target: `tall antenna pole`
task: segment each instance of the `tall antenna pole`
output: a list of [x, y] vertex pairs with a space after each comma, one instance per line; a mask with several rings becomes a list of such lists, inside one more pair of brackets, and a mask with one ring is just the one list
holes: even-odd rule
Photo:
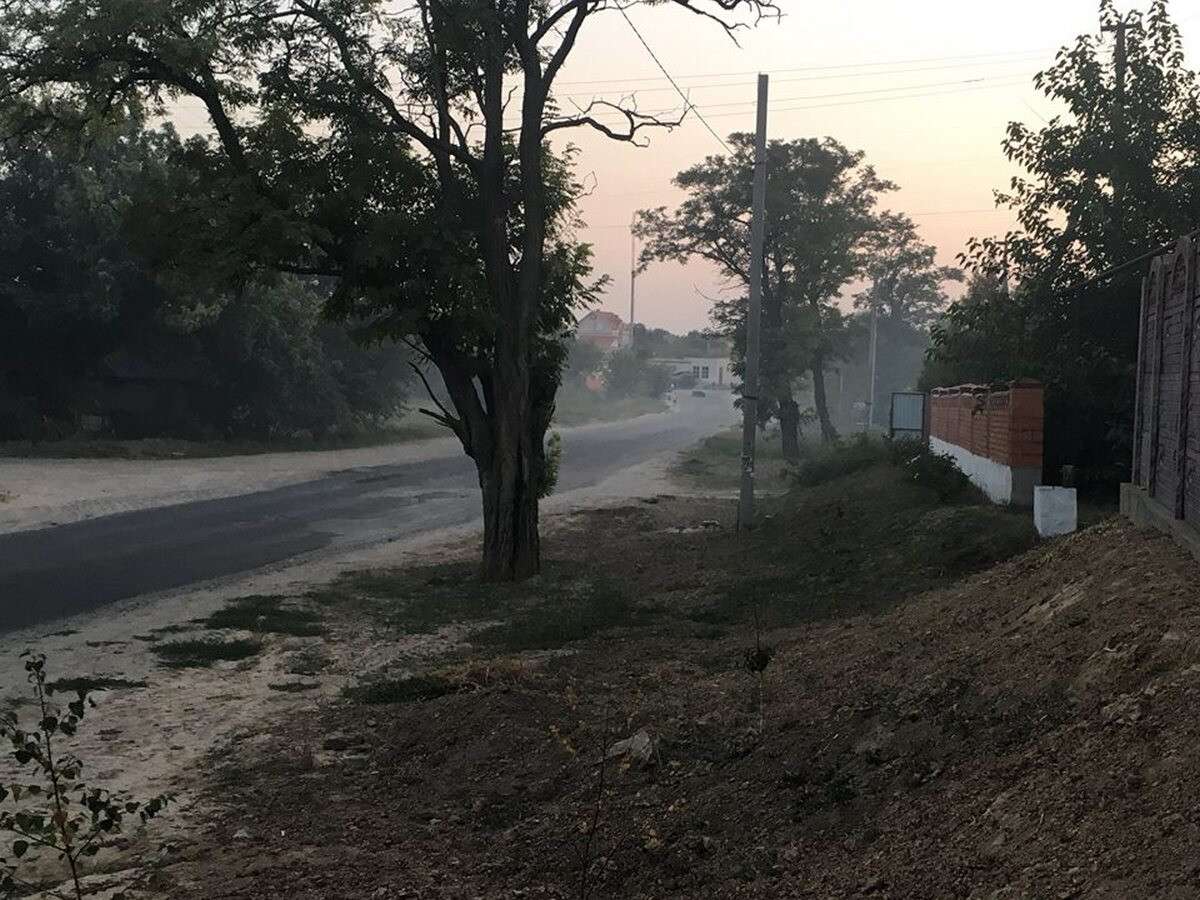
[[636, 320], [636, 288], [637, 268], [636, 245], [636, 237], [634, 229], [636, 218], [631, 221], [630, 231], [631, 263], [630, 275], [631, 279], [630, 288], [630, 311], [629, 313], [631, 333]]
[[755, 445], [758, 417], [758, 405], [763, 251], [765, 235], [765, 215], [767, 174], [766, 143], [769, 76], [761, 73], [758, 78], [757, 111], [750, 259], [750, 290], [747, 329], [745, 374], [742, 394], [743, 416], [743, 436], [742, 467], [738, 516], [739, 531], [754, 528], [754, 483]]
[[874, 413], [876, 401], [877, 359], [878, 319], [878, 307], [873, 304], [871, 310], [869, 356], [870, 381], [868, 396], [868, 410], [866, 426], [865, 430], [870, 430], [874, 423]]

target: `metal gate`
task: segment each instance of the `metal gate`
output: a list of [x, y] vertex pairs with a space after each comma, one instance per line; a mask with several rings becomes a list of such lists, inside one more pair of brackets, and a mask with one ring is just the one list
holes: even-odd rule
[[894, 392], [891, 396], [889, 423], [889, 434], [894, 438], [924, 439], [927, 435], [926, 405], [926, 394], [918, 392]]

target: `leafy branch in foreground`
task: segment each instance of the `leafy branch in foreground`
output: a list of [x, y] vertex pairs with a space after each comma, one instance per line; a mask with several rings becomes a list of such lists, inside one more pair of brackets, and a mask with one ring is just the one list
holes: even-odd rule
[[80, 880], [80, 861], [97, 853], [105, 836], [119, 832], [125, 818], [136, 814], [142, 823], [159, 814], [173, 798], [165, 794], [139, 803], [122, 794], [86, 785], [81, 776], [83, 764], [77, 757], [61, 750], [60, 739], [74, 737], [88, 707], [96, 707], [86, 688], [80, 688], [64, 710], [51, 702], [53, 687], [47, 684], [45, 655], [26, 653], [25, 671], [32, 690], [39, 720], [30, 730], [22, 728], [16, 711], [0, 712], [0, 739], [11, 745], [10, 753], [19, 771], [28, 771], [34, 784], [0, 784], [0, 831], [13, 837], [11, 844], [0, 852], [0, 896], [12, 896], [18, 889], [33, 887], [17, 879], [18, 866], [40, 858], [41, 854], [54, 853], [67, 866], [76, 899], [85, 896]]

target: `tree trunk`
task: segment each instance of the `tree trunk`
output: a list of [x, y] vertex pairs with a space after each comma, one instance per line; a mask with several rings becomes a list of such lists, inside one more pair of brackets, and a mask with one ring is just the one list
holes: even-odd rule
[[782, 449], [783, 457], [789, 461], [797, 461], [800, 455], [799, 436], [799, 423], [800, 417], [799, 406], [789, 391], [778, 398]]
[[838, 439], [838, 434], [830, 418], [827, 400], [823, 366], [823, 358], [819, 357], [814, 362], [812, 369], [814, 398], [814, 403], [821, 428], [822, 438], [827, 444]]
[[479, 466], [484, 522], [484, 539], [482, 551], [481, 576], [488, 581], [503, 581], [520, 580], [537, 574], [540, 570], [540, 542], [538, 524], [538, 484], [528, 460], [524, 460], [519, 447], [515, 457], [511, 448], [497, 448], [496, 461], [489, 467]]

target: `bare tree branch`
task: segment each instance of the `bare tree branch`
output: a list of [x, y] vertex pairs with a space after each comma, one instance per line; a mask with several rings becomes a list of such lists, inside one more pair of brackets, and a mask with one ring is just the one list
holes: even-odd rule
[[[540, 136], [544, 137], [557, 130], [585, 126], [593, 128], [613, 140], [631, 143], [637, 146], [647, 146], [637, 140], [638, 131], [649, 128], [663, 128], [670, 130], [682, 124], [687, 114], [687, 110], [683, 111], [677, 120], [663, 120], [657, 116], [640, 113], [633, 109], [605, 100], [592, 100], [577, 116], [549, 120], [542, 127]], [[627, 130], [619, 130], [597, 119], [592, 113], [598, 109], [609, 109], [623, 116], [627, 125]]]

